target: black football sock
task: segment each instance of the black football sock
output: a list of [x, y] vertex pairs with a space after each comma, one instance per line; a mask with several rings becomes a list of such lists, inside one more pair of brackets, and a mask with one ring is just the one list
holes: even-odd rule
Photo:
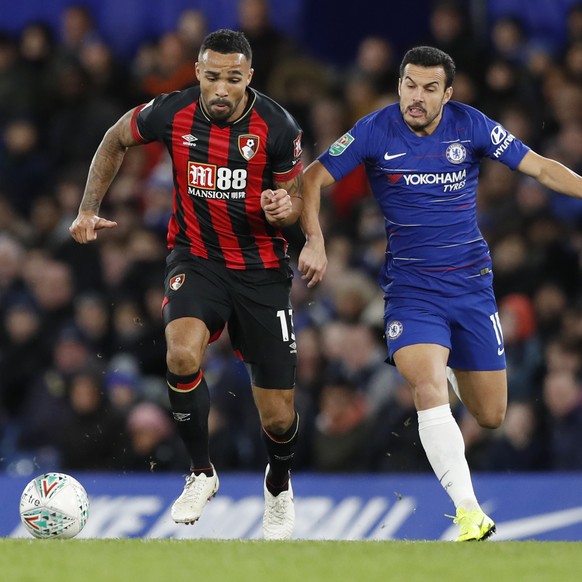
[[263, 428], [262, 433], [262, 439], [266, 446], [270, 468], [266, 478], [266, 486], [270, 493], [275, 496], [283, 491], [288, 490], [289, 477], [298, 437], [299, 416], [296, 412], [295, 418], [290, 428], [284, 433], [280, 435], [275, 435], [268, 432]]
[[210, 406], [210, 396], [208, 387], [201, 370], [191, 375], [180, 376], [167, 371], [166, 377], [168, 386], [168, 393], [173, 417], [179, 434], [190, 456], [192, 464], [190, 470], [197, 474], [203, 473], [211, 477], [213, 472], [209, 456], [208, 418]]

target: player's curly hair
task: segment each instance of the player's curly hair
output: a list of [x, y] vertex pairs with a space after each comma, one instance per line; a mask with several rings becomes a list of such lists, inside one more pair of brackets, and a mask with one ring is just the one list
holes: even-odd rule
[[443, 67], [445, 74], [446, 88], [451, 87], [455, 77], [456, 67], [452, 57], [443, 51], [437, 48], [429, 46], [418, 46], [407, 51], [402, 60], [399, 71], [401, 79], [404, 75], [404, 68], [409, 64], [425, 67]]
[[252, 60], [252, 50], [249, 42], [243, 32], [236, 31], [228, 29], [219, 29], [206, 36], [201, 45], [199, 53], [199, 61], [206, 50], [211, 50], [223, 54], [229, 54], [238, 53], [243, 54], [250, 63]]

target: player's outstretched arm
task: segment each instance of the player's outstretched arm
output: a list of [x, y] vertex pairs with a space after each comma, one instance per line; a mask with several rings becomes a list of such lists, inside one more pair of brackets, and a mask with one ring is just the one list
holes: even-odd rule
[[71, 235], [75, 241], [84, 244], [96, 239], [98, 230], [117, 227], [117, 223], [101, 217], [98, 214], [101, 203], [108, 189], [119, 170], [124, 158], [127, 148], [138, 144], [132, 136], [131, 127], [131, 120], [134, 110], [132, 109], [125, 114], [109, 129], [98, 147], [91, 163], [84, 193], [77, 216], [69, 228]]
[[316, 160], [310, 164], [304, 173], [304, 198], [303, 211], [300, 218], [301, 227], [306, 238], [306, 242], [299, 256], [298, 265], [303, 280], [307, 281], [307, 286], [312, 287], [322, 280], [327, 267], [327, 260], [324, 239], [319, 220], [319, 215], [321, 195], [321, 190], [334, 182], [333, 177], [321, 163]]
[[554, 160], [542, 156], [530, 150], [524, 157], [516, 169], [534, 178], [551, 190], [582, 199], [582, 177], [562, 164]]

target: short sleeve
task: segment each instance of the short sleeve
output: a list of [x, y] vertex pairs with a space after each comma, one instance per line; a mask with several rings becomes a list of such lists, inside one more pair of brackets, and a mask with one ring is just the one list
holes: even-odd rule
[[499, 123], [489, 118], [481, 112], [474, 110], [473, 118], [474, 140], [477, 149], [482, 155], [494, 160], [502, 162], [513, 170], [517, 167], [530, 148], [514, 136]]

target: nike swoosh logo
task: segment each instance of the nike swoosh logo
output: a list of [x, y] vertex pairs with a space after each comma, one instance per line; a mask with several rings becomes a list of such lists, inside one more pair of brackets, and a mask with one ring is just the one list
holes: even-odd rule
[[400, 157], [406, 155], [406, 151], [405, 153], [401, 153], [392, 155], [390, 155], [387, 153], [384, 154], [384, 159], [387, 161]]
[[498, 348], [497, 352], [500, 357], [504, 352], [504, 347], [502, 348]]

